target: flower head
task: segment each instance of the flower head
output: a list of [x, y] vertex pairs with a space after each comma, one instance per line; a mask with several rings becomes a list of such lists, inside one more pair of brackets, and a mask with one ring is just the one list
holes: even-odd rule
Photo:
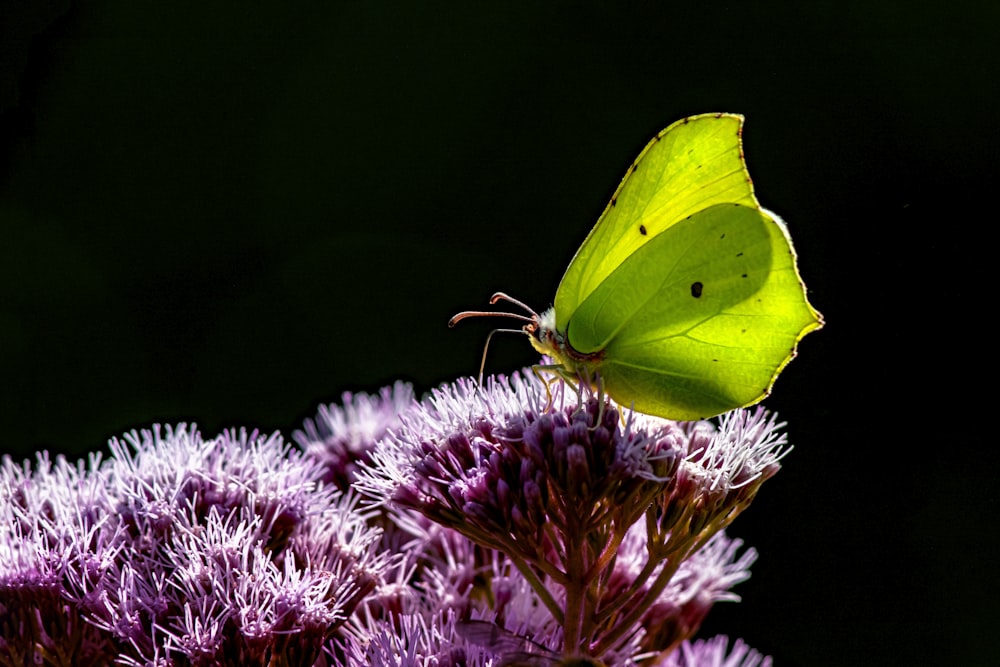
[[379, 536], [355, 510], [353, 500], [317, 484], [313, 478], [316, 465], [284, 444], [279, 436], [230, 431], [208, 440], [182, 426], [132, 433], [111, 442], [112, 458], [103, 463], [95, 456], [88, 468], [70, 466], [60, 459], [54, 467], [42, 456], [36, 471], [4, 461], [0, 474], [0, 517], [7, 533], [0, 549], [0, 616], [4, 639], [0, 641], [0, 665], [19, 664], [49, 655], [66, 655], [66, 664], [185, 665], [311, 664], [332, 647], [336, 632], [380, 578], [389, 557], [375, 551]]
[[771, 667], [772, 661], [770, 657], [764, 656], [738, 639], [733, 643], [732, 650], [728, 651], [729, 640], [726, 636], [720, 635], [708, 640], [699, 640], [682, 643], [679, 649], [652, 663], [653, 667]]
[[354, 473], [359, 462], [368, 460], [368, 453], [381, 438], [391, 429], [400, 426], [400, 416], [414, 405], [412, 386], [402, 382], [397, 382], [390, 387], [385, 387], [376, 395], [346, 392], [342, 396], [342, 404], [320, 405], [316, 418], [305, 420], [302, 430], [293, 431], [293, 438], [303, 449], [308, 456], [323, 464], [322, 481], [333, 484], [345, 492], [354, 481]]
[[[466, 381], [443, 387], [402, 417], [402, 426], [381, 441], [357, 473], [360, 491], [399, 510], [411, 510], [509, 558], [558, 633], [534, 625], [533, 637], [558, 636], [565, 658], [612, 658], [643, 634], [647, 650], [663, 650], [691, 636], [709, 608], [740, 576], [708, 576], [696, 563], [717, 562], [716, 572], [726, 571], [728, 560], [694, 555], [721, 552], [730, 560], [736, 552], [719, 532], [748, 504], [763, 481], [776, 473], [785, 442], [774, 419], [762, 411], [733, 413], [716, 426], [706, 422], [678, 423], [633, 413], [624, 419], [615, 404], [592, 397], [582, 400], [560, 383], [546, 384], [530, 373], [492, 381], [484, 387]], [[642, 550], [622, 548], [637, 530], [644, 536]], [[744, 558], [731, 567], [743, 574], [749, 562]], [[500, 614], [503, 631], [516, 631]], [[491, 611], [501, 609], [494, 599]]]

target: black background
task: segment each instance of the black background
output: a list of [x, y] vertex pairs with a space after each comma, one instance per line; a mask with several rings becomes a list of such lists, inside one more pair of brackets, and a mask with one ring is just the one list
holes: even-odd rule
[[[236, 424], [290, 432], [343, 390], [373, 390], [400, 377], [420, 390], [477, 370], [489, 321], [445, 328], [454, 311], [481, 306], [500, 288], [540, 308], [549, 305], [562, 272], [633, 158], [652, 135], [683, 115], [726, 110], [747, 115], [744, 145], [760, 201], [789, 221], [813, 304], [827, 317], [827, 328], [806, 338], [766, 404], [786, 419], [795, 450], [730, 532], [761, 551], [752, 579], [736, 588], [745, 601], [717, 606], [703, 632], [737, 635], [785, 665], [995, 664], [997, 652], [997, 433], [990, 427], [994, 373], [993, 272], [996, 220], [998, 12], [987, 3], [840, 2], [796, 3], [317, 3], [117, 2], [77, 4], [35, 1], [0, 5], [0, 347], [2, 451], [21, 459], [38, 449], [79, 454], [103, 449], [107, 437], [155, 422], [196, 421], [206, 435]], [[487, 370], [510, 371], [535, 360], [524, 339], [495, 339]]]

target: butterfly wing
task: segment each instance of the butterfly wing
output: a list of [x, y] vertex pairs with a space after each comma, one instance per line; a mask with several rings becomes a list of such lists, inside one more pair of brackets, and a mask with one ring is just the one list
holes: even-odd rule
[[819, 314], [809, 305], [797, 271], [794, 251], [783, 223], [775, 215], [751, 206], [721, 203], [687, 217], [644, 244], [624, 260], [580, 303], [566, 329], [570, 346], [583, 353], [605, 351], [598, 368], [607, 392], [619, 402], [644, 412], [674, 419], [698, 419], [757, 402], [767, 395], [778, 373], [794, 354], [797, 341], [822, 324]]
[[556, 326], [562, 331], [580, 305], [623, 261], [666, 230], [692, 214], [719, 203], [738, 203], [755, 208], [757, 204], [743, 158], [741, 143], [743, 116], [728, 114], [706, 114], [685, 119], [671, 125], [649, 143], [634, 162], [597, 223], [578, 250], [562, 278], [555, 298]]
[[455, 625], [456, 632], [467, 641], [478, 645], [499, 656], [501, 667], [550, 667], [557, 664], [559, 657], [546, 647], [528, 638], [512, 632], [494, 623], [478, 620], [458, 621]]

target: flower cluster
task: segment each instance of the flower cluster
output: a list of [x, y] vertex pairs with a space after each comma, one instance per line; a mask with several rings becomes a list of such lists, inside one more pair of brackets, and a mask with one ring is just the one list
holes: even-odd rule
[[764, 481], [775, 474], [787, 449], [780, 425], [762, 409], [730, 412], [717, 426], [707, 422], [679, 423], [633, 414], [625, 416], [609, 401], [565, 391], [565, 384], [549, 385], [529, 373], [483, 386], [464, 381], [436, 390], [429, 398], [401, 415], [402, 426], [378, 442], [358, 471], [356, 488], [394, 510], [398, 524], [419, 525], [409, 515], [415, 513], [433, 525], [432, 536], [447, 528], [472, 542], [465, 558], [448, 557], [446, 570], [461, 562], [474, 571], [455, 582], [424, 578], [424, 597], [445, 602], [457, 620], [455, 629], [473, 644], [494, 645], [501, 665], [511, 654], [530, 653], [530, 647], [512, 648], [510, 637], [529, 637], [538, 650], [570, 660], [624, 664], [667, 657], [695, 633], [714, 601], [733, 598], [727, 589], [747, 577], [754, 552], [737, 553], [740, 545], [721, 532], [748, 505]]
[[322, 464], [321, 479], [343, 491], [348, 490], [354, 481], [354, 473], [359, 463], [366, 462], [375, 442], [391, 429], [400, 427], [400, 415], [411, 407], [414, 399], [411, 385], [397, 381], [393, 386], [383, 388], [377, 396], [360, 393], [345, 392], [342, 396], [342, 404], [321, 405], [315, 419], [306, 419], [302, 429], [293, 432], [292, 437], [309, 457]]
[[787, 447], [777, 421], [762, 410], [731, 412], [718, 422], [677, 423], [624, 411], [603, 397], [579, 396], [560, 382], [545, 383], [530, 372], [479, 384], [466, 380], [443, 386], [418, 403], [408, 385], [398, 383], [375, 396], [345, 394], [343, 404], [324, 407], [293, 436], [302, 449], [290, 448], [280, 437], [231, 430], [207, 439], [184, 425], [132, 433], [110, 442], [110, 457], [74, 463], [40, 454], [33, 465], [4, 458], [0, 467], [0, 666], [33, 664], [156, 667], [208, 665], [418, 667], [528, 665], [767, 666], [771, 661], [739, 642], [692, 640], [714, 602], [737, 599], [730, 588], [747, 578], [757, 554], [723, 532], [777, 469]]
[[376, 550], [379, 532], [369, 527], [353, 500], [315, 484], [316, 464], [284, 444], [279, 437], [231, 431], [209, 440], [182, 426], [134, 433], [110, 443], [112, 457], [104, 462], [94, 455], [87, 466], [39, 455], [36, 468], [15, 465], [5, 456], [0, 474], [0, 664], [175, 666], [192, 665], [314, 665], [329, 661], [335, 633], [380, 580], [389, 558]]

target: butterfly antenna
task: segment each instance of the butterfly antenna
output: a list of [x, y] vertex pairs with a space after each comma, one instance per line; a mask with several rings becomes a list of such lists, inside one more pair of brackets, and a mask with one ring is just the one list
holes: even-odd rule
[[[501, 317], [510, 318], [531, 324], [537, 323], [539, 315], [524, 303], [501, 292], [497, 292], [490, 298], [490, 304], [494, 305], [500, 301], [506, 301], [523, 309], [528, 315], [499, 311], [463, 311], [453, 316], [448, 323], [448, 327], [453, 327], [460, 321], [470, 317]], [[483, 352], [478, 380], [482, 385], [487, 354], [490, 341], [493, 335], [498, 332], [511, 333], [525, 333], [526, 329], [494, 329], [488, 334]]]
[[463, 311], [453, 316], [448, 323], [448, 327], [453, 327], [461, 320], [471, 317], [504, 317], [511, 318], [529, 323], [533, 322], [538, 318], [538, 314], [526, 304], [503, 293], [499, 292], [493, 295], [490, 300], [490, 304], [494, 305], [501, 300], [509, 302], [522, 308], [528, 315], [499, 311]]
[[502, 300], [518, 306], [531, 315], [531, 319], [537, 318], [538, 314], [534, 310], [524, 303], [502, 292], [497, 292], [490, 298], [490, 304], [493, 305]]
[[513, 333], [524, 334], [523, 330], [519, 329], [495, 329], [490, 331], [487, 337], [482, 356], [480, 369], [478, 379], [479, 384], [481, 385], [483, 381], [484, 372], [488, 349], [491, 339], [494, 334], [499, 332], [506, 333]]

